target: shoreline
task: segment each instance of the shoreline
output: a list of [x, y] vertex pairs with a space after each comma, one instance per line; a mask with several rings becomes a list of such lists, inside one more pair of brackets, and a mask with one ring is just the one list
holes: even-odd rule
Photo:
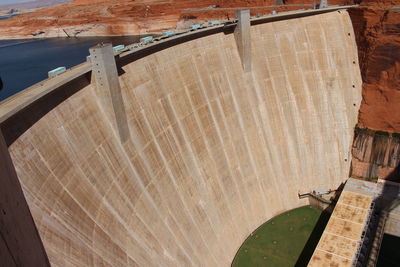
[[140, 34], [133, 34], [113, 35], [96, 35], [76, 36], [69, 37], [67, 36], [58, 36], [38, 37], [34, 36], [25, 38], [20, 38], [19, 36], [15, 38], [8, 38], [2, 39], [0, 35], [0, 42], [5, 41], [16, 41], [20, 40], [22, 41], [27, 40], [25, 41], [32, 40], [44, 40], [60, 38], [71, 39], [78, 39], [93, 38], [110, 37], [108, 38], [117, 37], [139, 37], [144, 36], [142, 37], [149, 36], [159, 35], [162, 33], [158, 32], [150, 32], [152, 33]]

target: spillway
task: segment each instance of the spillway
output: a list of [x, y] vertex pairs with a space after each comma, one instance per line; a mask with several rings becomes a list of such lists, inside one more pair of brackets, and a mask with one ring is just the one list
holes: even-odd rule
[[[279, 213], [307, 204], [306, 200], [298, 198], [298, 192], [308, 192], [316, 188], [335, 189], [348, 178], [353, 135], [361, 99], [361, 80], [353, 28], [347, 11], [341, 10], [316, 15], [251, 25], [251, 71], [244, 72], [233, 33], [220, 31], [164, 48], [144, 56], [133, 57], [118, 65], [123, 107], [127, 134], [123, 141], [112, 119], [113, 115], [88, 75], [78, 77], [63, 85], [53, 93], [37, 97], [34, 102], [3, 122], [2, 127], [7, 145], [26, 200], [51, 265], [62, 266], [230, 266], [235, 254], [248, 235], [263, 223]], [[31, 121], [30, 126], [22, 130], [19, 124]]]

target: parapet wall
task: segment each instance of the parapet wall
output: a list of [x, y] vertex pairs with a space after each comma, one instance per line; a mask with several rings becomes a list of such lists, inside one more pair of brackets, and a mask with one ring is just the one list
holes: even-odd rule
[[120, 81], [130, 136], [123, 144], [109, 119], [109, 110], [104, 108], [93, 84], [78, 91], [50, 111], [10, 145], [9, 149], [26, 198], [52, 266], [78, 265], [83, 266], [229, 266], [239, 246], [254, 229], [278, 213], [306, 204], [296, 194], [318, 188], [336, 188], [348, 177], [351, 145], [361, 98], [361, 81], [352, 24], [346, 10], [301, 18], [255, 25], [251, 27], [252, 71], [244, 74], [233, 34], [217, 33], [171, 47], [139, 59], [122, 67]]

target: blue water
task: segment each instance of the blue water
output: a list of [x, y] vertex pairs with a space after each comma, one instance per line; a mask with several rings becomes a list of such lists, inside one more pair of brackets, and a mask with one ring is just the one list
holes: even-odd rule
[[77, 38], [56, 38], [37, 40], [20, 40], [0, 41], [0, 76], [4, 85], [0, 92], [0, 101], [26, 88], [47, 78], [48, 71], [56, 68], [62, 66], [69, 68], [85, 61], [86, 57], [89, 53], [88, 48], [101, 42], [105, 43], [110, 42], [114, 45], [124, 44], [127, 45], [135, 42], [141, 37], [137, 36], [131, 37], [111, 37]]
[[0, 20], [2, 20], [10, 18], [16, 16], [16, 14], [14, 14], [10, 15], [0, 16]]

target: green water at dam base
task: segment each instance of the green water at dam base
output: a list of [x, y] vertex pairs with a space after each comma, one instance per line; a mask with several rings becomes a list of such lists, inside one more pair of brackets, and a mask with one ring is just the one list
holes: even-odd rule
[[294, 266], [306, 266], [317, 244], [329, 218], [329, 214], [325, 213], [310, 206], [304, 206], [281, 214], [273, 218], [262, 225], [249, 236], [242, 245], [235, 257], [231, 267], [248, 267], [271, 266], [275, 267]]

